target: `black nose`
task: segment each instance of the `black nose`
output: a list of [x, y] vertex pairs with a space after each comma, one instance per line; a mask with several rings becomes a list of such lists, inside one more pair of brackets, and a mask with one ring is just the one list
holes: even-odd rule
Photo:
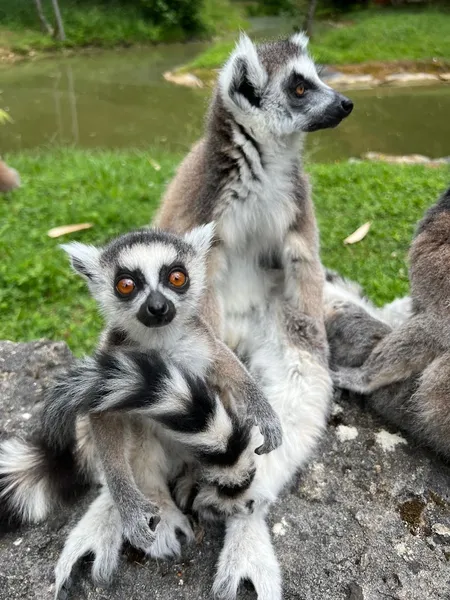
[[147, 311], [150, 315], [157, 316], [162, 316], [166, 314], [169, 310], [169, 305], [165, 297], [159, 292], [155, 291], [150, 294], [148, 298], [147, 305]]
[[354, 104], [353, 103], [350, 99], [346, 98], [344, 98], [341, 103], [341, 107], [343, 111], [346, 115], [348, 115], [352, 112]]

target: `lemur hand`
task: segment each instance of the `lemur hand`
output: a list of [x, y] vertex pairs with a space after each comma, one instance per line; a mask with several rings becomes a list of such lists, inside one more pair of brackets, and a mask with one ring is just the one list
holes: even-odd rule
[[155, 531], [160, 521], [158, 514], [159, 508], [143, 496], [139, 501], [136, 500], [126, 506], [126, 513], [121, 514], [123, 529], [123, 535], [130, 543], [134, 547], [145, 551], [153, 543], [156, 533]]

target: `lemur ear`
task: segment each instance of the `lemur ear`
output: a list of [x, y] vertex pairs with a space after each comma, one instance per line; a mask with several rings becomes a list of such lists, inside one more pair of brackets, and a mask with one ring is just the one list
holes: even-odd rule
[[309, 41], [309, 39], [307, 35], [303, 32], [297, 32], [289, 38], [289, 41], [294, 44], [298, 46], [303, 52], [306, 51]]
[[215, 225], [214, 221], [209, 223], [195, 228], [188, 232], [184, 235], [184, 239], [188, 244], [192, 245], [197, 252], [204, 255], [208, 252], [213, 242], [215, 233]]
[[[219, 80], [219, 87], [222, 93], [225, 97], [229, 97], [238, 105], [242, 108], [248, 108], [248, 104], [254, 107], [260, 107], [262, 91], [267, 82], [268, 77], [266, 72], [260, 62], [257, 52], [256, 47], [247, 35], [242, 33], [234, 51], [220, 73]], [[247, 100], [247, 106], [244, 105]]]
[[92, 245], [87, 245], [77, 242], [73, 242], [68, 244], [64, 244], [60, 246], [70, 257], [72, 268], [79, 274], [89, 280], [94, 279], [99, 270], [99, 264], [100, 250]]

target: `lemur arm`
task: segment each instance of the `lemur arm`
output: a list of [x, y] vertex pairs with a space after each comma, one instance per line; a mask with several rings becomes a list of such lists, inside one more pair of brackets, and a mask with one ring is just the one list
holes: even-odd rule
[[246, 409], [258, 426], [265, 442], [254, 451], [258, 454], [268, 453], [280, 446], [282, 442], [282, 431], [279, 417], [250, 374], [244, 366], [229, 348], [221, 340], [215, 339], [214, 379], [220, 390], [231, 389], [235, 398], [245, 404]]
[[335, 386], [361, 393], [367, 394], [392, 383], [400, 381], [423, 371], [426, 366], [443, 351], [439, 341], [440, 335], [438, 331], [433, 331], [439, 324], [432, 324], [424, 315], [417, 315], [389, 333], [377, 344], [362, 367], [358, 368], [343, 368], [332, 374]]
[[89, 414], [91, 428], [98, 454], [102, 464], [108, 488], [121, 517], [124, 535], [134, 547], [147, 551], [155, 537], [155, 528], [160, 519], [158, 515], [159, 508], [143, 495], [136, 485], [129, 461], [130, 433], [126, 415], [109, 413]]
[[[283, 254], [283, 263], [285, 275], [285, 287], [284, 292], [285, 298], [293, 308], [313, 319], [321, 333], [325, 336], [323, 301], [324, 273], [319, 254], [319, 246], [318, 231], [312, 202], [309, 192], [305, 189], [302, 197], [299, 201], [299, 213], [296, 220], [287, 235], [284, 243]], [[306, 182], [302, 184], [306, 187]]]

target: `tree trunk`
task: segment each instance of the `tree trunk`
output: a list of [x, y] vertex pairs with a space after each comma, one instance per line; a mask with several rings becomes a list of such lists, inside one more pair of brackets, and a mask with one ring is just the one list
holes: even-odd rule
[[61, 41], [65, 41], [66, 39], [63, 22], [61, 14], [59, 7], [58, 0], [52, 0], [52, 3], [55, 15], [57, 25], [56, 32], [56, 38]]
[[307, 14], [303, 26], [304, 31], [311, 37], [312, 35], [314, 17], [317, 5], [318, 0], [309, 0]]
[[35, 2], [41, 26], [44, 32], [52, 36], [54, 32], [52, 27], [46, 18], [43, 10], [41, 0], [35, 0]]

